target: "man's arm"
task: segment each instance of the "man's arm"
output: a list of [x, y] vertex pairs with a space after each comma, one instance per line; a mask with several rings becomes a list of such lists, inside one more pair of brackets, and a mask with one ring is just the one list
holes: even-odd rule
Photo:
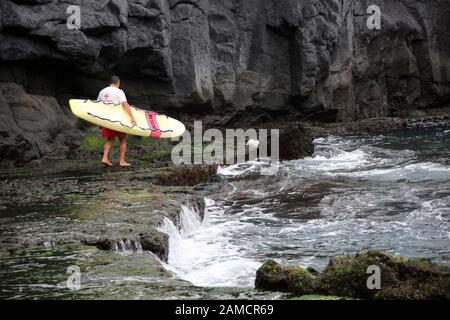
[[125, 112], [129, 115], [131, 122], [131, 123], [134, 127], [136, 124], [136, 122], [131, 110], [131, 109], [127, 101], [123, 101], [125, 102], [122, 102], [122, 106]]

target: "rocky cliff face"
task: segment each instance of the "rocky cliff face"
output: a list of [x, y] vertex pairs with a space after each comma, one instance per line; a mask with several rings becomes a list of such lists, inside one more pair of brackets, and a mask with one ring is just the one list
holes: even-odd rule
[[[208, 115], [235, 114], [265, 115], [270, 120], [297, 120], [305, 118], [328, 122], [357, 120], [371, 117], [400, 115], [410, 109], [435, 107], [448, 102], [450, 95], [450, 0], [432, 1], [342, 0], [101, 0], [5, 0], [0, 3], [0, 80], [7, 89], [13, 83], [27, 94], [52, 99], [53, 114], [64, 114], [69, 97], [95, 97], [112, 73], [119, 74], [131, 102], [159, 110], [168, 110], [172, 113]], [[5, 90], [0, 90], [0, 133], [10, 141], [24, 139], [32, 144], [24, 133], [30, 128], [13, 123], [25, 113], [24, 106], [11, 103]], [[381, 30], [370, 30], [366, 27], [367, 7], [376, 3], [382, 10]], [[81, 10], [81, 28], [69, 30], [66, 25], [68, 5], [78, 5]], [[41, 112], [35, 120], [40, 121], [48, 116]], [[39, 150], [30, 157], [41, 155], [45, 151]]]

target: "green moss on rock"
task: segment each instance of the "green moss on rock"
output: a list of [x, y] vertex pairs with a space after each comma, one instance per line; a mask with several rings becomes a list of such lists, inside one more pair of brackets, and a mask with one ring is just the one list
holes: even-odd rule
[[314, 292], [316, 285], [316, 279], [310, 272], [305, 269], [298, 267], [288, 267], [282, 266], [272, 260], [269, 260], [264, 263], [262, 267], [257, 270], [257, 274], [255, 284], [256, 289], [277, 291], [284, 292], [291, 292], [300, 295], [305, 295]]
[[[317, 276], [313, 275], [307, 270], [297, 267], [285, 267], [271, 260], [265, 262], [257, 272], [255, 284], [257, 289], [287, 292], [297, 295], [313, 294], [356, 298], [363, 299], [450, 299], [450, 267], [436, 264], [427, 259], [408, 259], [392, 255], [376, 250], [370, 250], [351, 255], [343, 255], [332, 257], [327, 267]], [[370, 266], [376, 266], [380, 268], [381, 289], [369, 289], [367, 283], [368, 279], [373, 273], [367, 271]]]
[[[320, 290], [323, 294], [340, 295], [368, 299], [442, 299], [449, 298], [450, 294], [450, 268], [443, 266], [439, 266], [426, 259], [408, 259], [387, 254], [378, 250], [369, 250], [353, 255], [348, 255], [333, 257], [326, 268], [319, 277], [319, 281], [321, 285]], [[367, 280], [371, 273], [367, 273], [368, 267], [374, 265], [380, 268], [381, 289], [369, 289], [367, 285]]]
[[101, 150], [106, 140], [102, 138], [98, 135], [91, 134], [87, 134], [83, 139], [83, 141], [80, 147], [83, 150]]

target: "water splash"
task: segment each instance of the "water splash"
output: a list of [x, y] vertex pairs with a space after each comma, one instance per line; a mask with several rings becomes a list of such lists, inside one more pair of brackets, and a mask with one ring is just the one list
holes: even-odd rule
[[221, 208], [215, 206], [215, 202], [210, 199], [205, 199], [206, 203], [205, 219], [200, 223], [199, 213], [185, 206], [180, 213], [180, 230], [175, 226], [171, 220], [165, 219], [161, 230], [169, 235], [169, 258], [166, 267], [180, 277], [198, 286], [220, 286], [249, 287], [253, 286], [255, 272], [260, 263], [252, 259], [243, 258], [240, 253], [242, 244], [232, 244], [229, 240], [230, 222], [223, 216], [224, 212]]
[[183, 252], [182, 247], [183, 238], [187, 238], [191, 234], [200, 228], [202, 224], [199, 213], [194, 209], [191, 206], [183, 205], [181, 209], [180, 216], [180, 226], [178, 229], [171, 220], [165, 217], [163, 223], [163, 224], [159, 229], [169, 235], [169, 255], [168, 259], [170, 264], [175, 264], [179, 261], [182, 261], [184, 256], [188, 252]]
[[[200, 286], [243, 286], [252, 287], [256, 269], [268, 258], [275, 259], [283, 263], [314, 267], [320, 270], [328, 263], [330, 257], [338, 254], [353, 253], [370, 248], [376, 248], [405, 256], [431, 258], [437, 262], [449, 263], [450, 217], [448, 208], [450, 204], [450, 167], [447, 160], [443, 161], [442, 142], [413, 137], [405, 142], [405, 136], [373, 136], [350, 138], [330, 137], [316, 140], [316, 153], [314, 157], [283, 162], [279, 172], [270, 178], [256, 176], [259, 164], [252, 162], [218, 168], [218, 172], [223, 178], [223, 187], [215, 189], [218, 202], [208, 199], [203, 224], [190, 212], [183, 210], [180, 228], [175, 227], [170, 220], [166, 220], [163, 228], [170, 236], [169, 268], [182, 278]], [[416, 147], [418, 138], [428, 142], [420, 147]]]
[[189, 236], [190, 234], [200, 228], [202, 223], [199, 212], [190, 206], [186, 205], [183, 205], [181, 210], [180, 217], [180, 231], [182, 236], [185, 237]]

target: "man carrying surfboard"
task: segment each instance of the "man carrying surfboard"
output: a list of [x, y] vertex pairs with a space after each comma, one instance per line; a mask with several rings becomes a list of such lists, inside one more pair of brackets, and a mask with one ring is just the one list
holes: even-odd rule
[[[110, 82], [109, 86], [100, 91], [97, 100], [102, 101], [107, 104], [121, 104], [125, 112], [129, 115], [132, 126], [136, 125], [136, 122], [126, 98], [125, 94], [123, 90], [119, 89], [120, 85], [120, 79], [116, 76], [112, 76]], [[113, 145], [116, 137], [120, 138], [119, 139], [119, 152], [120, 158], [119, 162], [120, 166], [129, 166], [130, 164], [125, 161], [125, 155], [127, 146], [126, 143], [126, 133], [119, 132], [106, 128], [102, 127], [102, 131], [101, 136], [107, 139], [107, 140], [104, 146], [104, 151], [103, 156], [101, 163], [106, 166], [112, 166], [112, 164], [109, 160], [109, 155]]]

